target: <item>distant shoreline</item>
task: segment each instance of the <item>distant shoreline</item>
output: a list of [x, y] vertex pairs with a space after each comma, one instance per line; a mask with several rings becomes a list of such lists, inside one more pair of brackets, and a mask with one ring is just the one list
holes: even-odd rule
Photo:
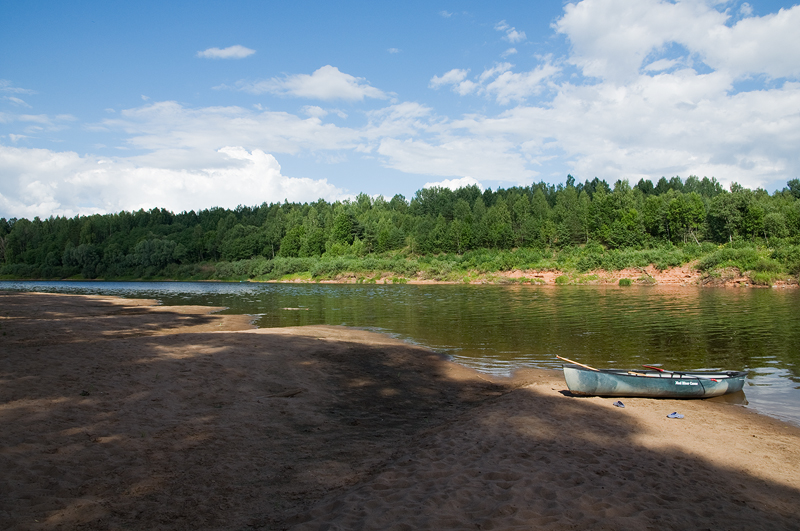
[[301, 275], [292, 275], [285, 278], [261, 281], [250, 278], [249, 282], [286, 283], [314, 283], [337, 284], [372, 283], [378, 284], [451, 285], [467, 284], [482, 285], [624, 285], [625, 279], [630, 280], [630, 285], [652, 286], [650, 285], [694, 287], [717, 287], [796, 288], [800, 287], [796, 280], [778, 280], [769, 285], [760, 285], [753, 282], [751, 278], [734, 270], [716, 277], [705, 275], [690, 265], [660, 270], [651, 265], [645, 268], [628, 268], [616, 271], [599, 270], [582, 273], [553, 270], [518, 270], [467, 275], [461, 280], [451, 280], [429, 279], [419, 274], [413, 277], [398, 277], [390, 272], [368, 274], [349, 272], [339, 274], [329, 279], [316, 279]]
[[308, 272], [286, 275], [280, 279], [238, 278], [204, 279], [172, 278], [100, 278], [94, 279], [72, 278], [51, 279], [45, 278], [2, 278], [0, 281], [19, 282], [197, 282], [220, 283], [241, 282], [264, 283], [375, 284], [448, 285], [584, 285], [623, 286], [627, 285], [656, 286], [751, 288], [784, 288], [797, 289], [800, 285], [796, 279], [775, 280], [769, 285], [755, 283], [752, 278], [734, 268], [730, 268], [711, 276], [700, 271], [690, 264], [660, 270], [652, 264], [646, 267], [627, 268], [615, 271], [599, 270], [585, 272], [565, 271], [555, 269], [498, 271], [489, 273], [467, 272], [462, 275], [455, 274], [445, 278], [431, 278], [424, 272], [406, 276], [387, 271], [363, 272], [344, 272], [328, 277], [312, 277]]

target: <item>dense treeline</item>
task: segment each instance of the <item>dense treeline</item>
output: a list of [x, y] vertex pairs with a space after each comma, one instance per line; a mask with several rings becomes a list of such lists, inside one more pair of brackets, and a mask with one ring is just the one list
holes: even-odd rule
[[344, 270], [389, 271], [406, 276], [428, 268], [441, 277], [453, 270], [498, 270], [528, 267], [571, 267], [578, 270], [610, 269], [654, 263], [664, 267], [699, 258], [706, 269], [731, 265], [773, 277], [800, 274], [800, 179], [771, 195], [761, 188], [753, 191], [735, 184], [727, 191], [714, 179], [692, 177], [639, 181], [634, 187], [622, 179], [612, 186], [600, 179], [578, 183], [569, 175], [563, 186], [541, 183], [526, 187], [481, 191], [476, 185], [459, 189], [431, 188], [419, 190], [410, 201], [398, 194], [390, 200], [359, 195], [355, 200], [342, 202], [278, 203], [229, 210], [219, 208], [175, 214], [163, 209], [69, 218], [0, 219], [0, 274], [7, 278], [271, 278], [304, 271], [314, 276], [332, 275]]

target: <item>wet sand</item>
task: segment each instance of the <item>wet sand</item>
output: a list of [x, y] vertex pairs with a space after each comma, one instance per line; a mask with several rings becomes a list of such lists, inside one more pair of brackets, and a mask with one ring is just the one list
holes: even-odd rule
[[[695, 401], [624, 399], [626, 409], [613, 408], [614, 399], [571, 397], [560, 372], [524, 370], [509, 379], [492, 378], [451, 363], [433, 353], [378, 334], [341, 327], [320, 326], [254, 330], [245, 316], [221, 316], [204, 307], [162, 307], [153, 302], [92, 296], [0, 292], [0, 529], [665, 529], [796, 529], [800, 520], [800, 429], [720, 400]], [[667, 419], [673, 410], [685, 414], [684, 420]]]

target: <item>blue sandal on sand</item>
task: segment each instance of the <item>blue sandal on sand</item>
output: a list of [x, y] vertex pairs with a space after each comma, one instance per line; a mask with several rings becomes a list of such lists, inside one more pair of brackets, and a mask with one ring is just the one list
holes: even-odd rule
[[617, 407], [624, 408], [625, 408], [625, 406], [621, 401], [617, 401], [612, 404], [612, 405]]
[[672, 413], [667, 415], [668, 418], [676, 419], [680, 419], [684, 418], [684, 415], [676, 412], [674, 412]]

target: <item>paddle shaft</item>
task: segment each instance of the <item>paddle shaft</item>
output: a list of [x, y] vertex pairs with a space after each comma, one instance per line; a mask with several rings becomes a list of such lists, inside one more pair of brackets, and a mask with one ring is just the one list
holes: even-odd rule
[[682, 378], [707, 379], [713, 381], [718, 381], [718, 378], [715, 378], [708, 376], [693, 375], [687, 376], [682, 372], [669, 371], [662, 369], [658, 367], [647, 365], [643, 365], [643, 367], [655, 370], [662, 373], [673, 374], [678, 374]]
[[560, 356], [556, 355], [557, 358], [570, 363], [573, 364], [580, 366], [593, 371], [600, 372], [598, 369], [588, 366]]

